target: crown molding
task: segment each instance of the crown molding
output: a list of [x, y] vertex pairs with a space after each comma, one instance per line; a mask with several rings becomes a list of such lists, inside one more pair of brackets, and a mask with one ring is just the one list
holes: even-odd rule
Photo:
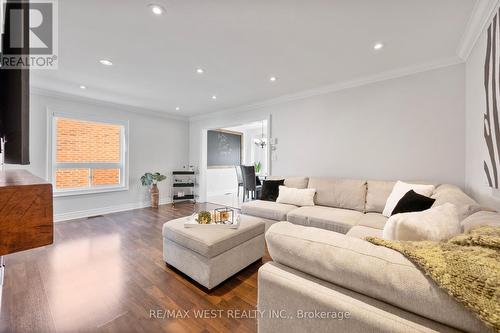
[[500, 4], [500, 0], [477, 0], [475, 4], [471, 15], [468, 21], [465, 32], [462, 36], [457, 52], [458, 56], [463, 60], [467, 60], [475, 44], [494, 13]]
[[200, 115], [193, 116], [189, 118], [189, 122], [199, 121], [211, 118], [215, 116], [222, 116], [230, 113], [250, 111], [262, 108], [294, 101], [348, 89], [362, 86], [378, 82], [397, 78], [445, 67], [456, 65], [464, 62], [461, 58], [456, 56], [426, 63], [411, 66], [385, 72], [352, 80], [347, 81], [303, 91], [297, 93], [286, 95], [256, 103], [249, 104]]
[[455, 56], [434, 61], [401, 68], [373, 75], [307, 90], [292, 94], [285, 95], [256, 103], [249, 104], [189, 117], [174, 115], [163, 111], [148, 109], [91, 98], [38, 87], [39, 86], [31, 86], [31, 93], [44, 96], [96, 105], [100, 106], [117, 108], [128, 112], [162, 118], [181, 121], [198, 121], [208, 119], [220, 115], [237, 112], [243, 112], [285, 103], [357, 87], [374, 83], [406, 76], [445, 67], [459, 64], [465, 62], [460, 57]]
[[30, 86], [30, 93], [42, 96], [83, 103], [103, 107], [108, 107], [118, 109], [127, 112], [172, 120], [183, 121], [189, 121], [189, 117], [174, 115], [163, 111], [150, 109], [112, 102], [106, 101], [104, 100], [81, 96], [43, 88], [35, 86]]

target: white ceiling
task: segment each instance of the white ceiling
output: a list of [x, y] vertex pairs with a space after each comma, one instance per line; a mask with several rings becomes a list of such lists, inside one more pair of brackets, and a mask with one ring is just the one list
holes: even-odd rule
[[[448, 60], [456, 57], [458, 46], [474, 6], [474, 0], [255, 0], [151, 0], [61, 0], [59, 4], [59, 70], [32, 70], [32, 84], [36, 87], [185, 116], [192, 116], [254, 103], [327, 85], [336, 84], [401, 68]], [[146, 5], [159, 2], [167, 11], [163, 16], [154, 16]], [[98, 63], [98, 59], [110, 58], [115, 65], [108, 68]], [[381, 41], [386, 45], [382, 51], [373, 51], [373, 43]], [[272, 84], [268, 78], [274, 74], [279, 79]], [[200, 66], [206, 73], [200, 76], [195, 71]], [[88, 90], [79, 90], [81, 84], [87, 86]], [[217, 101], [210, 99], [215, 93]]]

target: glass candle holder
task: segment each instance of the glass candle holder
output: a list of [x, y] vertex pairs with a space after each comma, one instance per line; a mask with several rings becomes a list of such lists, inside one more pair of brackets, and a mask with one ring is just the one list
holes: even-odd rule
[[215, 214], [215, 222], [221, 224], [232, 224], [234, 221], [234, 212], [232, 209], [225, 207], [227, 208], [218, 208], [214, 210]]

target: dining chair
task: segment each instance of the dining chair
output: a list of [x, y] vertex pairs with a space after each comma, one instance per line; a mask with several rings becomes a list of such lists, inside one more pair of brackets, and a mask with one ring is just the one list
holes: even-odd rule
[[246, 199], [257, 199], [260, 195], [261, 190], [262, 186], [256, 184], [256, 175], [254, 166], [247, 166], [241, 165], [241, 169], [243, 181], [243, 188], [244, 194], [243, 201], [246, 201]]
[[240, 191], [240, 187], [242, 187], [244, 186], [242, 173], [241, 166], [242, 165], [235, 165], [235, 169], [237, 178], [237, 187], [238, 187], [237, 192], [237, 196], [239, 199]]

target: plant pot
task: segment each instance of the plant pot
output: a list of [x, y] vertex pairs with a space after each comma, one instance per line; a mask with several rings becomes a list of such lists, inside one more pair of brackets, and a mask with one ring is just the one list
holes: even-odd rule
[[150, 190], [151, 200], [151, 207], [154, 208], [158, 208], [159, 204], [159, 190], [157, 186], [157, 184], [153, 184]]

